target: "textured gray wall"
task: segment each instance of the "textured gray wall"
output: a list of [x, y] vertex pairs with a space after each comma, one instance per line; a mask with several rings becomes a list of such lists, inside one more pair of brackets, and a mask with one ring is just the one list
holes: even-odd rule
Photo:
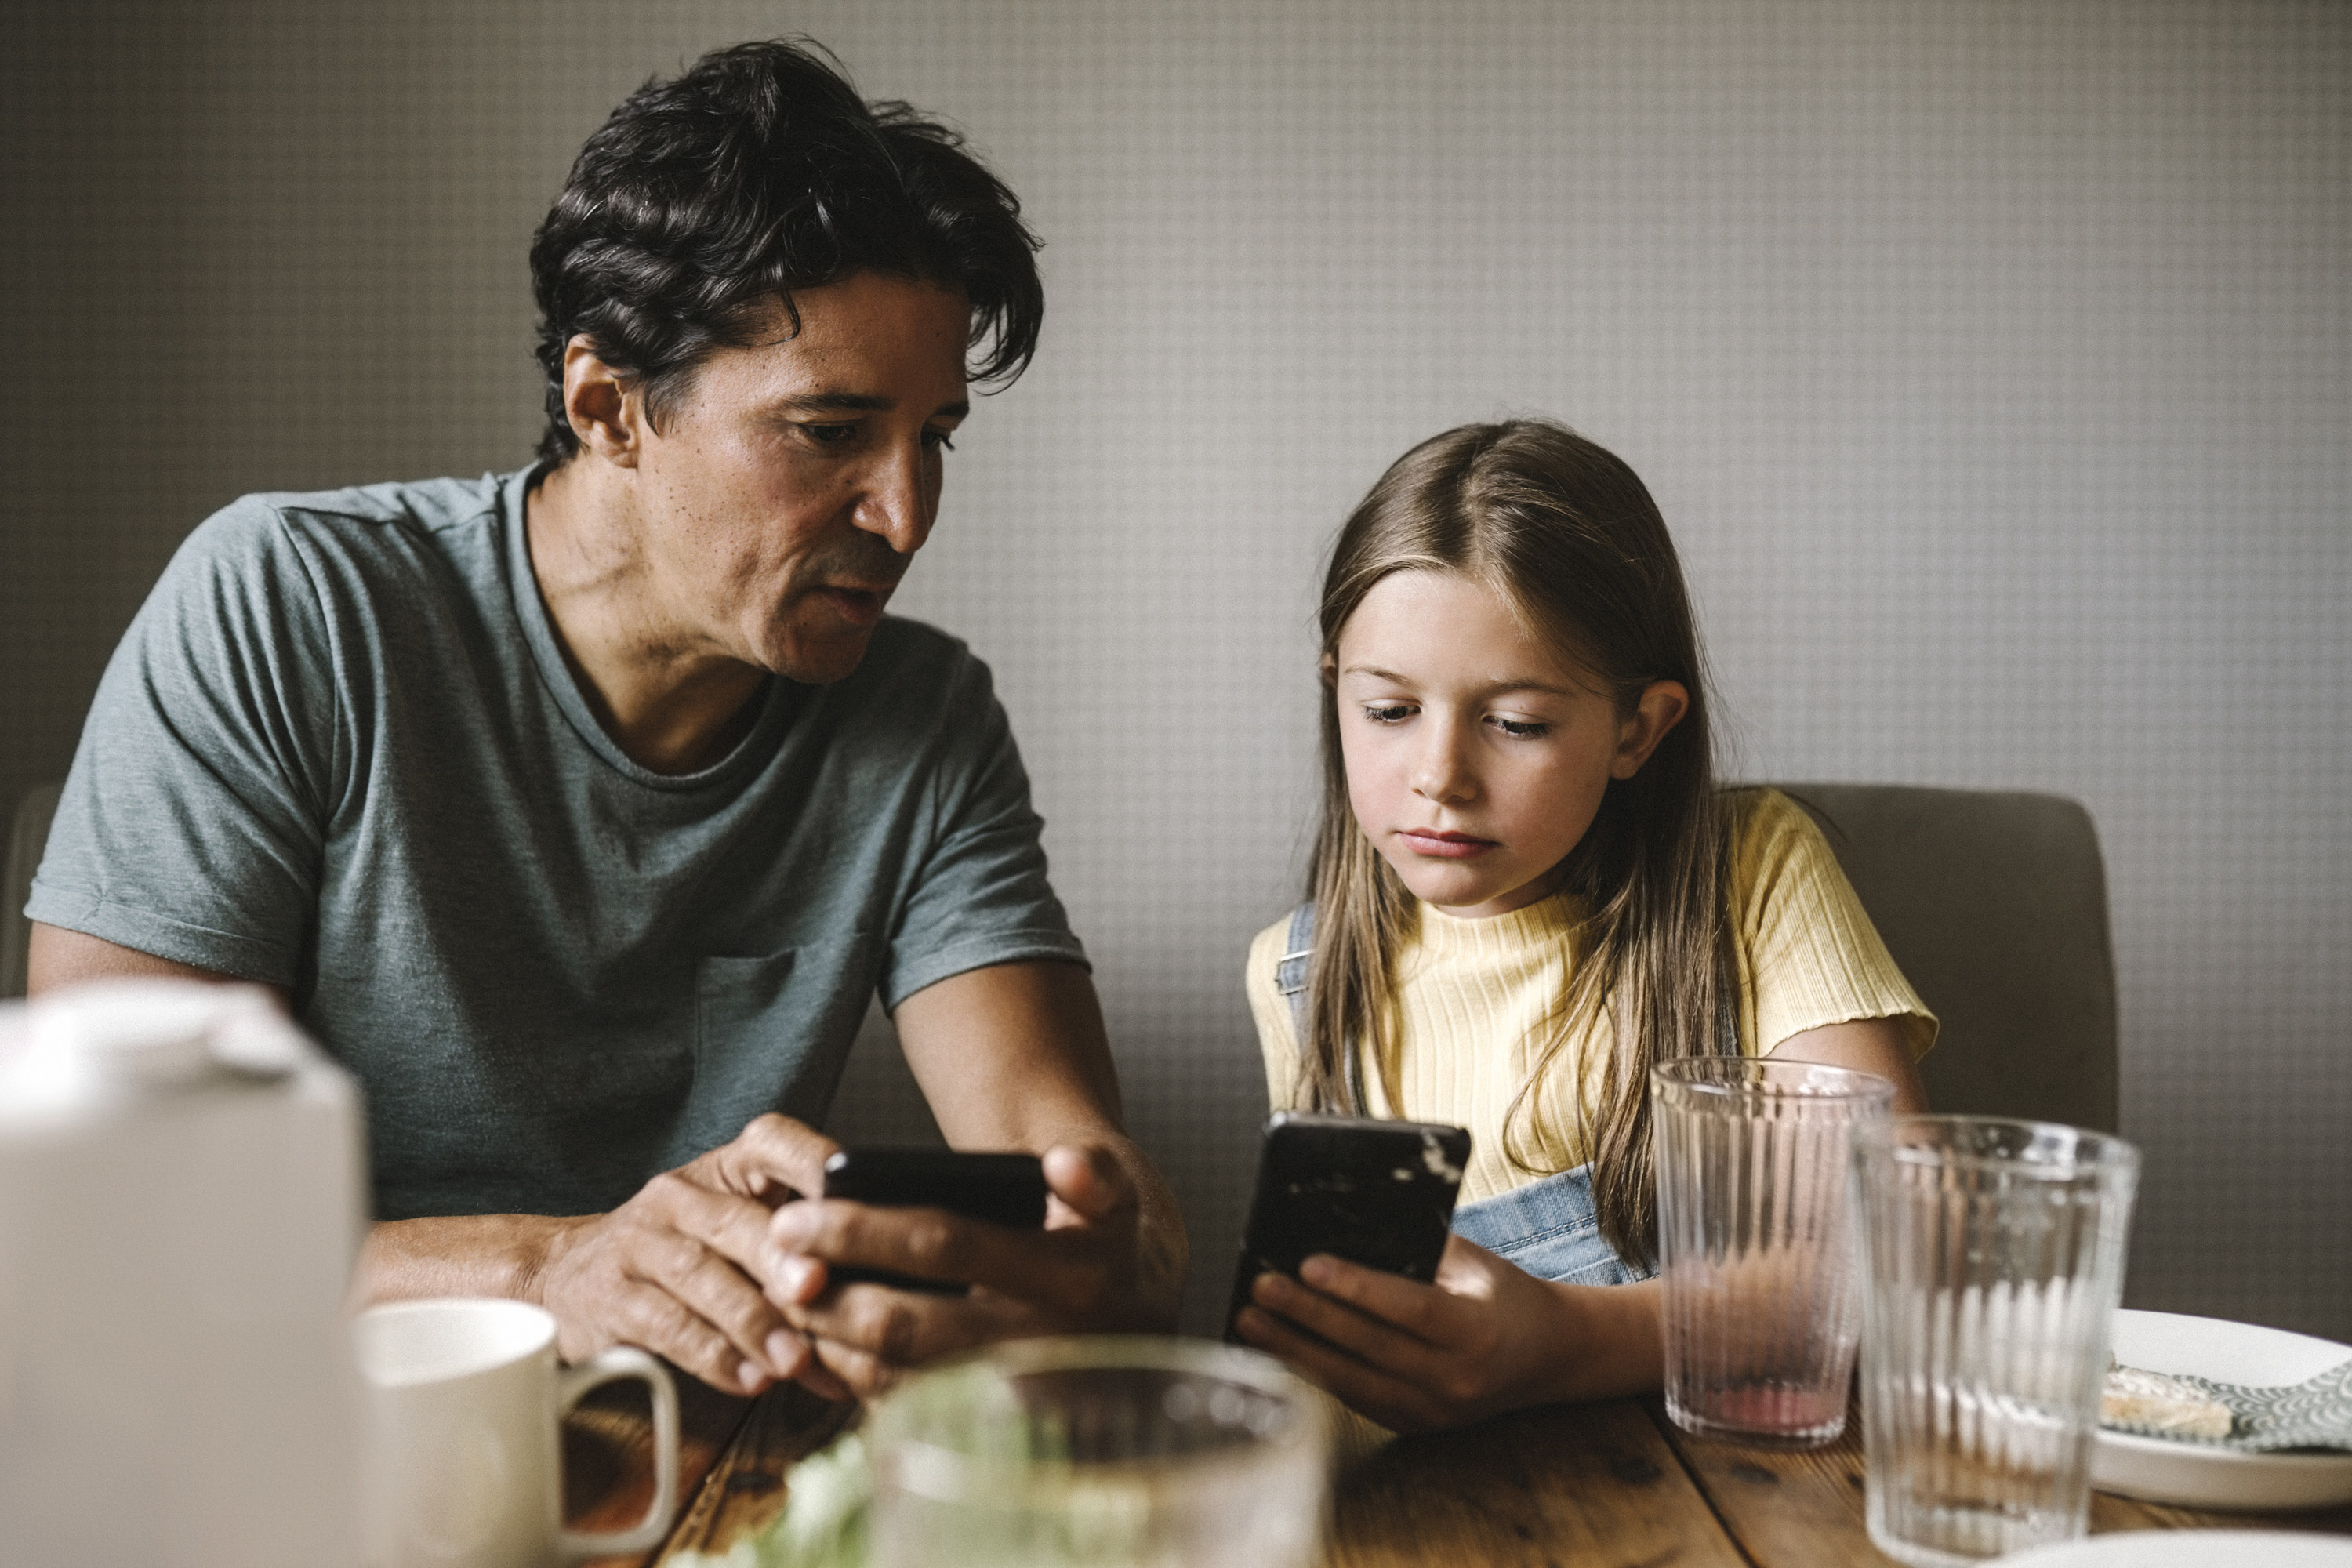
[[1446, 424], [1518, 409], [1557, 414], [1624, 453], [1658, 493], [1699, 591], [1742, 773], [2051, 789], [2087, 802], [2108, 850], [2124, 1006], [2125, 1126], [2149, 1154], [2131, 1299], [2352, 1336], [2352, 668], [2342, 608], [2352, 582], [2352, 285], [2347, 272], [2352, 11], [2328, 4], [1819, 0], [1789, 4], [1050, 4], [163, 3], [10, 6], [0, 85], [9, 363], [0, 381], [0, 792], [60, 773], [103, 657], [176, 540], [235, 492], [516, 466], [537, 426], [523, 247], [577, 143], [626, 89], [718, 42], [804, 29], [837, 49], [870, 94], [905, 97], [960, 120], [1023, 194], [1046, 239], [1051, 323], [1034, 372], [976, 415], [954, 458], [944, 524], [900, 603], [967, 636], [995, 666], [1035, 776], [1058, 882], [1098, 960], [1134, 1121], [1188, 1197], [1206, 1300], [1222, 1289], [1260, 1090], [1236, 970], [1247, 935], [1289, 904], [1308, 800], [1311, 579], [1329, 531], [1389, 458]]

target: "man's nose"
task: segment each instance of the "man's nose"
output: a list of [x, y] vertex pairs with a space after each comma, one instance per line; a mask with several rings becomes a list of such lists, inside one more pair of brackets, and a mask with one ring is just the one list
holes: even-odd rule
[[911, 554], [925, 543], [935, 518], [937, 497], [929, 477], [929, 465], [919, 442], [905, 449], [896, 449], [878, 457], [865, 477], [853, 518], [856, 527], [883, 538], [898, 554]]

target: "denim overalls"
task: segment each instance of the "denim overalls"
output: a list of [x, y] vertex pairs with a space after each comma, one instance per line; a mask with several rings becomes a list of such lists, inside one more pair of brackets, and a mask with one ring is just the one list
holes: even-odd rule
[[[1455, 1208], [1451, 1230], [1540, 1279], [1578, 1284], [1608, 1285], [1630, 1283], [1652, 1277], [1654, 1269], [1622, 1260], [1601, 1234], [1591, 1190], [1590, 1163], [1528, 1182], [1514, 1190]], [[1291, 1005], [1295, 1036], [1303, 1050], [1307, 1034], [1307, 987], [1316, 910], [1310, 901], [1295, 910], [1276, 973], [1276, 985]], [[1346, 1083], [1353, 1104], [1366, 1105], [1358, 1052], [1349, 1050], [1345, 1060]]]

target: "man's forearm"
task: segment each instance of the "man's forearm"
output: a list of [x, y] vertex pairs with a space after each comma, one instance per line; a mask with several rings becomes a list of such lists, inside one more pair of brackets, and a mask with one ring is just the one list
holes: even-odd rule
[[544, 1267], [560, 1241], [586, 1219], [523, 1215], [427, 1217], [374, 1224], [362, 1250], [358, 1275], [358, 1297], [362, 1303], [443, 1296], [499, 1297], [538, 1302]]
[[1139, 1294], [1155, 1328], [1172, 1331], [1181, 1310], [1189, 1258], [1189, 1240], [1181, 1212], [1172, 1194], [1137, 1144], [1122, 1134], [1103, 1139], [1104, 1145], [1132, 1184], [1138, 1199], [1138, 1232]]
[[[1100, 1150], [1117, 1167], [1136, 1208], [1131, 1253], [1121, 1239], [1117, 1285], [1100, 1280], [1092, 1304], [1034, 1302], [1049, 1310], [1057, 1306], [1101, 1327], [1173, 1327], [1180, 1308], [1188, 1252], [1182, 1218], [1171, 1194], [1141, 1151], [1121, 1130], [1117, 1077], [1097, 999], [1084, 968], [1061, 962], [1027, 962], [985, 967], [950, 977], [903, 999], [894, 1016], [902, 1048], [950, 1147], [972, 1150], [1025, 1149], [1042, 1155], [1056, 1148]], [[1110, 1215], [1079, 1199], [1091, 1222], [1105, 1222]]]

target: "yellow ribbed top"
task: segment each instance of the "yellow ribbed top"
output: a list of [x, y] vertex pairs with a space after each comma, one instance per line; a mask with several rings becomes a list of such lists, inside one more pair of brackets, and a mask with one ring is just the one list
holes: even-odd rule
[[[1533, 1173], [1516, 1166], [1504, 1152], [1505, 1117], [1534, 1059], [1556, 1032], [1576, 957], [1579, 901], [1562, 893], [1506, 915], [1466, 921], [1422, 903], [1418, 931], [1400, 953], [1397, 1021], [1391, 1059], [1361, 1063], [1371, 1114], [1464, 1126], [1473, 1133], [1473, 1152], [1459, 1198], [1475, 1202], [1589, 1159], [1577, 1086], [1606, 1061], [1606, 1039], [1589, 1027], [1562, 1049], [1517, 1126], [1519, 1152], [1539, 1168]], [[1784, 795], [1764, 789], [1733, 795], [1736, 820], [1728, 884], [1740, 992], [1741, 1047], [1762, 1055], [1800, 1032], [1830, 1024], [1883, 1016], [1906, 1020], [1915, 1059], [1933, 1045], [1937, 1023], [1895, 966], [1813, 822]], [[1287, 917], [1261, 931], [1251, 946], [1245, 978], [1275, 1108], [1292, 1106], [1298, 1064], [1290, 1006], [1275, 982], [1288, 928]]]

